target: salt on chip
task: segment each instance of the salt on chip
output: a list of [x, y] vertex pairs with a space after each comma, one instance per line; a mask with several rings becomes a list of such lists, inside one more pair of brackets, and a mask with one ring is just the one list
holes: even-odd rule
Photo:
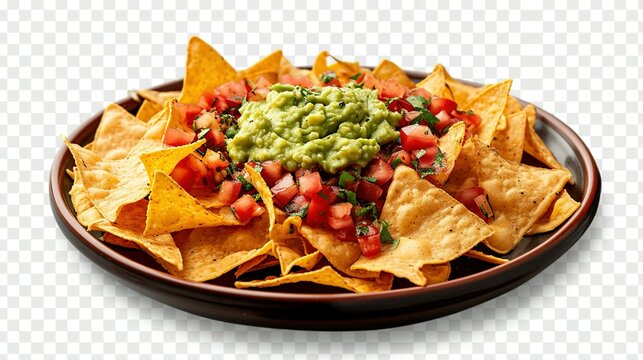
[[414, 88], [417, 86], [415, 84], [408, 76], [399, 66], [391, 61], [385, 59], [381, 61], [379, 65], [374, 69], [372, 74], [377, 78], [381, 80], [393, 79], [400, 83], [400, 84], [409, 88]]
[[198, 37], [195, 36], [190, 39], [188, 46], [186, 65], [186, 74], [183, 82], [183, 86], [179, 101], [182, 103], [192, 104], [198, 102], [203, 92], [214, 90], [217, 86], [235, 79], [237, 75], [236, 71], [215, 49]]
[[482, 142], [472, 138], [472, 142], [476, 149], [480, 163], [476, 170], [479, 186], [483, 188], [488, 196], [494, 213], [494, 219], [488, 224], [495, 232], [485, 240], [485, 244], [494, 251], [504, 254], [512, 250], [525, 234], [546, 211], [550, 205], [559, 194], [570, 177], [569, 173], [561, 170], [542, 169], [507, 161], [496, 151]]
[[460, 154], [466, 130], [466, 126], [464, 122], [460, 121], [450, 127], [447, 133], [438, 139], [438, 146], [440, 150], [444, 155], [445, 162], [443, 171], [440, 172], [432, 177], [434, 183], [440, 186], [446, 182]]
[[179, 162], [191, 154], [202, 145], [206, 142], [204, 138], [196, 142], [176, 147], [169, 147], [140, 155], [140, 159], [146, 170], [150, 184], [153, 180], [155, 171], [161, 171], [167, 174], [171, 173]]
[[543, 217], [538, 220], [526, 234], [529, 235], [533, 235], [551, 231], [559, 226], [572, 215], [580, 207], [580, 203], [576, 201], [570, 196], [566, 190], [563, 191], [550, 207]]
[[451, 271], [451, 267], [449, 262], [444, 264], [424, 265], [420, 270], [426, 281], [425, 286], [444, 282], [448, 281]]
[[269, 220], [267, 214], [251, 219], [249, 224], [238, 226], [214, 227], [201, 228], [179, 232], [175, 237], [176, 243], [183, 257], [183, 269], [179, 271], [173, 271], [172, 274], [181, 278], [197, 282], [202, 282], [214, 279], [251, 260], [256, 257], [271, 253], [272, 249], [272, 243], [268, 237], [268, 226]]
[[375, 278], [379, 277], [379, 271], [371, 271], [351, 269], [351, 267], [360, 257], [362, 253], [359, 244], [355, 242], [349, 242], [338, 240], [331, 231], [318, 228], [311, 227], [307, 225], [302, 225], [299, 230], [302, 236], [316, 249], [320, 251], [323, 255], [336, 269], [345, 274], [353, 277], [364, 278]]
[[506, 129], [496, 132], [492, 141], [491, 145], [501, 156], [507, 160], [519, 163], [522, 157], [525, 139], [526, 125], [526, 114], [523, 110], [510, 115], [507, 119]]
[[464, 254], [465, 256], [479, 260], [489, 263], [499, 265], [509, 262], [509, 260], [507, 259], [497, 257], [493, 255], [487, 254], [483, 252], [476, 250], [470, 250]]
[[235, 225], [239, 224], [229, 208], [223, 208], [218, 212], [210, 211], [189, 194], [168, 175], [162, 171], [155, 170], [150, 195], [144, 234], [152, 235], [175, 232], [180, 230], [207, 227]]
[[285, 284], [303, 282], [311, 282], [323, 285], [338, 287], [357, 293], [376, 292], [390, 290], [392, 283], [392, 277], [387, 282], [368, 279], [364, 279], [342, 276], [330, 266], [326, 266], [317, 270], [298, 273], [291, 273], [285, 276], [268, 278], [264, 280], [244, 281], [238, 281], [234, 283], [237, 288], [247, 288], [258, 287], [260, 288], [277, 286]]
[[446, 263], [460, 256], [491, 235], [493, 231], [483, 220], [474, 214], [444, 191], [419, 177], [415, 170], [405, 166], [397, 166], [379, 219], [389, 224], [389, 232], [394, 239], [398, 240], [398, 244], [384, 247], [380, 256], [370, 259], [362, 256], [351, 268], [392, 273], [396, 276], [405, 278], [417, 285], [424, 286], [427, 282], [421, 270], [424, 265]]
[[118, 104], [112, 103], [105, 108], [102, 118], [96, 131], [92, 151], [106, 160], [122, 159], [136, 146], [148, 129], [148, 124], [132, 115]]
[[477, 93], [467, 104], [463, 106], [463, 110], [471, 110], [481, 118], [481, 123], [476, 129], [475, 133], [483, 143], [490, 144], [493, 138], [499, 120], [503, 113], [507, 101], [507, 97], [511, 88], [512, 80], [509, 79], [486, 88]]
[[145, 99], [141, 104], [137, 112], [136, 117], [141, 120], [147, 122], [152, 119], [155, 115], [163, 110], [163, 106], [150, 101]]
[[453, 95], [446, 82], [445, 71], [444, 67], [438, 63], [434, 68], [430, 75], [417, 84], [417, 88], [423, 88], [429, 92], [432, 95], [453, 100]]

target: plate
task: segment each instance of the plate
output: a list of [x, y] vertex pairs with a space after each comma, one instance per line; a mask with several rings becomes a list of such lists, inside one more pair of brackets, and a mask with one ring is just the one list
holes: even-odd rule
[[[556, 117], [538, 108], [536, 130], [559, 161], [571, 171], [577, 184], [565, 187], [573, 198], [582, 203], [576, 213], [555, 231], [524, 238], [514, 250], [502, 256], [512, 260], [504, 265], [491, 265], [464, 256], [452, 262], [451, 281], [424, 287], [411, 287], [405, 281], [397, 279], [393, 290], [379, 293], [353, 294], [315, 284], [291, 284], [280, 287], [256, 290], [234, 288], [232, 274], [207, 283], [197, 283], [176, 278], [167, 273], [143, 252], [110, 245], [102, 242], [84, 228], [76, 219], [69, 193], [73, 182], [64, 172], [74, 166], [72, 155], [64, 145], [55, 156], [50, 175], [50, 195], [52, 209], [58, 224], [69, 241], [90, 259], [130, 287], [145, 295], [169, 305], [198, 315], [228, 322], [279, 328], [328, 330], [354, 330], [392, 327], [425, 321], [457, 312], [484, 302], [515, 288], [540, 272], [566, 252], [582, 235], [590, 225], [598, 208], [601, 184], [600, 175], [593, 156], [577, 134]], [[71, 142], [83, 145], [91, 141], [102, 116], [102, 112], [91, 117], [68, 137]], [[140, 104], [131, 97], [117, 103], [134, 114]], [[178, 80], [153, 88], [160, 91], [181, 90], [182, 81]], [[407, 72], [414, 81], [422, 80], [428, 74], [419, 72]], [[465, 82], [475, 86], [480, 84]]]

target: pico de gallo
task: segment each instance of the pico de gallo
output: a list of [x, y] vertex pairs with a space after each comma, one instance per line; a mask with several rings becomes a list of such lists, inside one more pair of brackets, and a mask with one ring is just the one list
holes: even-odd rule
[[[454, 101], [434, 96], [422, 88], [409, 89], [393, 79], [379, 80], [367, 72], [354, 74], [349, 84], [342, 86], [333, 71], [322, 74], [320, 85], [314, 85], [308, 77], [287, 76], [280, 84], [273, 84], [264, 77], [253, 83], [245, 79], [224, 84], [203, 94], [198, 104], [174, 104], [189, 130], [168, 129], [164, 141], [168, 146], [179, 146], [205, 139], [205, 144], [197, 150], [201, 157], [190, 156], [179, 163], [170, 175], [185, 191], [190, 191], [197, 181], [219, 193], [220, 202], [229, 206], [240, 222], [247, 222], [265, 210], [257, 203], [261, 200], [243, 168], [245, 162], [259, 172], [271, 190], [275, 205], [289, 215], [302, 217], [304, 224], [333, 231], [338, 239], [358, 243], [364, 256], [370, 258], [379, 256], [383, 244], [396, 244], [388, 229], [389, 224], [379, 218], [395, 168], [402, 164], [415, 169], [422, 178], [433, 182], [436, 175], [446, 170], [444, 154], [438, 146], [438, 140], [454, 123], [465, 121], [468, 138], [481, 121], [480, 117], [471, 111], [460, 111]], [[470, 210], [487, 221], [493, 219], [493, 210], [483, 189], [478, 186], [459, 192], [456, 197]], [[284, 128], [269, 122], [276, 111], [279, 117], [291, 116], [293, 121]], [[294, 144], [300, 146], [334, 137], [315, 146], [286, 148]], [[253, 152], [260, 142], [265, 149]], [[329, 163], [330, 157], [338, 161]]]

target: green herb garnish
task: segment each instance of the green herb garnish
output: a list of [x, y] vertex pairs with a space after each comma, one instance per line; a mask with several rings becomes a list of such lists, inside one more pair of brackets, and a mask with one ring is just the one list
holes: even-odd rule
[[429, 101], [423, 97], [421, 96], [410, 96], [405, 99], [415, 108], [424, 109], [428, 109], [429, 107]]
[[242, 183], [242, 187], [247, 191], [253, 189], [253, 185], [246, 180], [245, 177], [240, 174], [240, 175], [237, 176], [237, 180], [238, 180]]
[[343, 171], [340, 175], [338, 182], [338, 185], [343, 188], [345, 188], [347, 184], [345, 183], [349, 182], [352, 182], [356, 180], [355, 176], [349, 172], [345, 171]]

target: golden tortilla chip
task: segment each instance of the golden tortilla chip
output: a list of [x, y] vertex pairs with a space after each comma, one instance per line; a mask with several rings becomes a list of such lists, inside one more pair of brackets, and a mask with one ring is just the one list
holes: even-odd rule
[[[326, 51], [322, 51], [317, 57], [312, 68], [312, 72], [317, 78], [318, 82], [324, 72], [330, 71], [334, 71], [338, 79], [342, 85], [347, 84], [352, 76], [358, 73], [361, 69], [358, 62], [348, 62], [342, 61], [332, 56]], [[330, 56], [335, 62], [329, 66], [326, 59]]]
[[479, 186], [485, 190], [489, 198], [494, 214], [494, 219], [488, 225], [494, 230], [493, 234], [485, 240], [485, 244], [498, 253], [504, 254], [512, 250], [534, 224], [547, 210], [549, 206], [562, 190], [569, 177], [569, 173], [559, 170], [552, 170], [532, 167], [507, 161], [501, 157], [499, 153], [487, 145], [476, 140], [472, 139], [480, 160], [477, 172]]
[[360, 258], [362, 253], [359, 244], [354, 242], [341, 241], [335, 238], [332, 232], [323, 229], [311, 227], [307, 225], [302, 225], [299, 230], [301, 234], [315, 249], [319, 250], [328, 261], [337, 269], [341, 272], [352, 277], [365, 278], [375, 278], [379, 276], [380, 271], [371, 271], [351, 269], [351, 266]]
[[426, 281], [425, 286], [444, 282], [448, 281], [451, 271], [451, 267], [449, 262], [444, 264], [424, 265], [420, 270]]
[[506, 129], [507, 123], [507, 119], [504, 114], [500, 116], [496, 129], [496, 133]]
[[483, 143], [490, 144], [493, 138], [499, 120], [503, 113], [506, 103], [508, 94], [513, 80], [509, 79], [486, 88], [477, 93], [467, 104], [462, 107], [466, 110], [471, 110], [481, 118], [481, 123], [476, 129], [476, 134]]
[[148, 129], [148, 124], [138, 119], [116, 103], [111, 103], [104, 111], [99, 125], [96, 131], [92, 149], [93, 152], [100, 156], [105, 160], [114, 160], [123, 158], [136, 146]]
[[504, 110], [503, 113], [506, 117], [508, 117], [518, 112], [523, 110], [523, 107], [518, 100], [514, 97], [510, 95], [509, 95], [507, 99], [507, 102]]
[[433, 70], [433, 72], [440, 71], [444, 73], [446, 85], [450, 92], [453, 100], [458, 104], [458, 110], [467, 110], [462, 108], [462, 106], [468, 103], [475, 95], [481, 88], [480, 88], [465, 84], [453, 78], [441, 64], [437, 64]]
[[264, 254], [256, 257], [246, 262], [239, 266], [235, 272], [235, 277], [238, 278], [243, 275], [250, 272], [259, 270], [279, 265], [279, 260], [273, 257], [268, 254]]
[[[373, 75], [377, 78], [381, 80], [393, 79], [399, 82], [400, 84], [409, 88], [415, 88], [416, 86], [414, 82], [408, 77], [405, 71], [401, 69], [398, 65], [388, 60], [382, 60], [378, 66], [373, 70]], [[356, 72], [351, 75], [352, 77]]]
[[79, 170], [76, 166], [74, 169], [74, 182], [69, 192], [74, 209], [76, 213], [76, 218], [83, 226], [88, 227], [97, 222], [104, 220], [104, 218], [88, 197], [86, 189], [83, 183], [82, 176], [80, 176]]
[[269, 216], [269, 232], [272, 232], [276, 219], [276, 215], [272, 197], [272, 193], [270, 189], [263, 178], [253, 167], [246, 163], [244, 166], [244, 168], [250, 177], [249, 181], [258, 192], [265, 206]]
[[150, 121], [154, 116], [163, 110], [163, 106], [152, 102], [148, 100], [144, 100], [138, 110], [136, 116], [139, 119], [146, 122]]
[[272, 243], [268, 237], [268, 227], [269, 221], [268, 216], [264, 214], [251, 220], [248, 224], [241, 226], [211, 227], [195, 229], [190, 231], [183, 231], [175, 235], [175, 241], [183, 257], [183, 269], [179, 271], [173, 271], [172, 274], [181, 278], [197, 282], [202, 282], [214, 279], [251, 260], [256, 257], [272, 252]]
[[288, 274], [296, 266], [310, 270], [321, 260], [322, 256], [321, 252], [317, 251], [308, 253], [305, 242], [306, 240], [302, 238], [299, 232], [302, 221], [300, 217], [294, 216], [290, 216], [282, 224], [276, 224], [271, 232], [270, 237], [274, 244], [274, 251], [279, 261], [282, 276]]
[[417, 84], [417, 88], [423, 88], [429, 92], [432, 95], [453, 100], [453, 96], [451, 92], [446, 83], [445, 70], [442, 65], [438, 64], [428, 76], [423, 80]]
[[147, 89], [137, 90], [136, 93], [138, 96], [155, 104], [162, 106], [166, 101], [170, 99], [177, 98], [181, 95], [181, 91], [159, 91]]
[[400, 243], [396, 245], [390, 245], [382, 249], [381, 255], [372, 259], [362, 257], [350, 268], [387, 272], [407, 279], [420, 286], [426, 285], [427, 280], [422, 274], [421, 268], [427, 264], [443, 264], [460, 256], [491, 235], [493, 231], [485, 222], [445, 192], [427, 181], [420, 179], [416, 171], [405, 166], [397, 166], [379, 219], [388, 222], [390, 235]]
[[191, 154], [198, 148], [205, 143], [205, 138], [196, 142], [176, 147], [168, 147], [163, 149], [150, 152], [140, 155], [140, 159], [144, 166], [148, 176], [150, 183], [153, 181], [155, 171], [161, 171], [167, 174], [171, 173], [179, 162]]
[[210, 211], [189, 194], [168, 175], [162, 171], [156, 169], [150, 195], [150, 202], [147, 211], [147, 219], [145, 223], [144, 235], [152, 235], [175, 232], [186, 229], [234, 225], [240, 224], [228, 207], [214, 210], [221, 211]]
[[126, 240], [110, 233], [104, 233], [103, 236], [103, 241], [107, 243], [127, 248], [137, 249], [141, 248], [133, 242], [129, 240]]
[[236, 71], [215, 49], [198, 37], [195, 36], [190, 39], [187, 52], [186, 73], [183, 84], [183, 88], [178, 102], [191, 104], [198, 102], [203, 92], [214, 90], [217, 86], [235, 79], [237, 75]]
[[219, 189], [213, 190], [211, 186], [205, 185], [201, 182], [195, 182], [194, 186], [189, 192], [192, 196], [198, 200], [203, 206], [209, 209], [213, 209], [220, 208], [228, 206], [220, 201], [219, 194]]
[[338, 287], [357, 293], [376, 292], [390, 290], [392, 283], [392, 276], [389, 282], [380, 282], [376, 280], [371, 280], [347, 277], [341, 275], [329, 266], [325, 266], [317, 270], [298, 273], [293, 273], [280, 277], [272, 277], [264, 280], [244, 281], [238, 281], [234, 283], [237, 288], [268, 287], [272, 287], [285, 284], [301, 282], [311, 282], [323, 285]]
[[318, 83], [319, 81], [315, 75], [311, 70], [295, 68], [286, 57], [282, 57], [280, 64], [278, 75], [278, 80], [281, 81], [285, 75], [296, 76], [305, 76], [309, 78], [314, 83]]
[[254, 80], [254, 78], [259, 78], [261, 75], [267, 78], [271, 76], [270, 74], [275, 74], [274, 76], [278, 75], [281, 65], [281, 63], [283, 56], [282, 50], [278, 50], [273, 52], [267, 56], [263, 58], [245, 70], [239, 71], [237, 75], [237, 79], [241, 79], [245, 78]]
[[[527, 118], [527, 127], [525, 139], [524, 151], [547, 166], [552, 169], [561, 169], [569, 172], [569, 170], [559, 163], [555, 157], [547, 147], [536, 131], [535, 129], [536, 113], [536, 108], [530, 104], [524, 108]], [[570, 183], [573, 184], [573, 180], [570, 176]]]
[[553, 203], [545, 214], [538, 220], [526, 234], [531, 235], [547, 232], [551, 231], [559, 226], [566, 220], [573, 215], [580, 206], [580, 203], [576, 201], [568, 194], [566, 190], [565, 189]]
[[444, 155], [445, 169], [441, 172], [433, 176], [432, 175], [433, 182], [439, 186], [443, 185], [447, 180], [453, 169], [461, 151], [466, 129], [466, 125], [462, 120], [450, 127], [447, 133], [438, 139], [438, 146]]
[[479, 159], [476, 150], [471, 141], [469, 138], [462, 147], [460, 153], [450, 174], [446, 183], [442, 188], [445, 191], [454, 197], [457, 192], [468, 187], [477, 185], [477, 177], [476, 170], [479, 163]]
[[488, 263], [500, 265], [509, 262], [509, 260], [507, 259], [497, 257], [492, 255], [486, 254], [480, 251], [476, 250], [470, 250], [464, 254], [468, 257], [483, 261]]
[[507, 124], [504, 130], [496, 132], [492, 141], [491, 145], [501, 156], [507, 160], [518, 163], [521, 161], [524, 146], [526, 127], [526, 114], [524, 111], [520, 111], [515, 113], [507, 118]]

